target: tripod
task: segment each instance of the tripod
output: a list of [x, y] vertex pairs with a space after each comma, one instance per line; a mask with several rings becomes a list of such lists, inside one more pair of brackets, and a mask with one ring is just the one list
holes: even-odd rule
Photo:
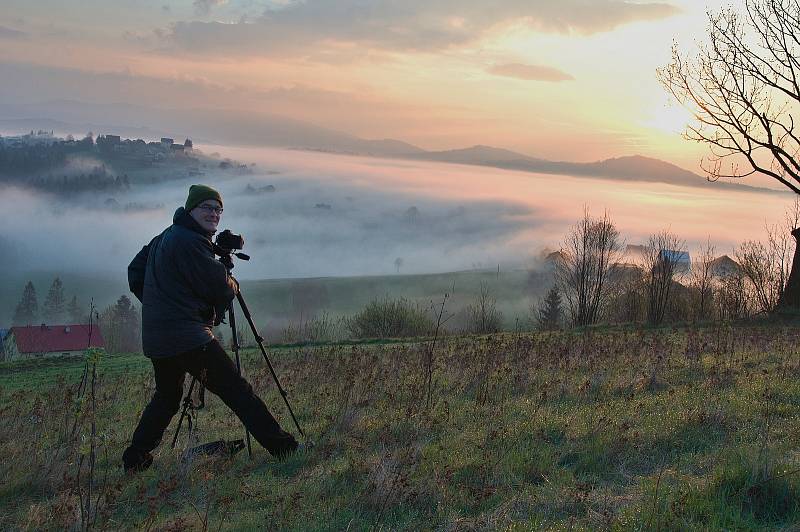
[[[236, 292], [236, 299], [248, 323], [277, 388], [300, 435], [305, 439], [305, 434], [299, 424], [288, 400], [287, 393], [281, 384], [264, 346], [264, 338], [259, 334], [240, 289]], [[204, 385], [200, 382], [200, 403], [195, 407], [192, 397], [193, 388], [198, 382], [197, 378], [193, 376], [188, 392], [183, 401], [183, 407], [172, 442], [172, 449], [176, 445], [183, 421], [188, 415], [190, 433], [193, 427], [192, 419], [188, 411], [201, 409], [205, 406], [204, 395]], [[231, 299], [226, 310], [228, 321], [232, 336], [232, 349], [234, 353], [237, 372], [241, 375], [240, 347], [234, 309], [234, 301]], [[243, 253], [233, 253], [215, 245], [215, 252], [220, 255], [219, 261], [226, 267], [227, 274], [238, 283], [231, 273], [233, 266], [232, 254], [243, 260], [249, 260], [249, 256]], [[241, 449], [240, 440], [229, 443], [223, 442], [216, 442], [199, 446], [199, 451], [215, 452], [225, 448], [232, 453]], [[252, 456], [250, 432], [245, 428], [245, 437], [248, 456]]]

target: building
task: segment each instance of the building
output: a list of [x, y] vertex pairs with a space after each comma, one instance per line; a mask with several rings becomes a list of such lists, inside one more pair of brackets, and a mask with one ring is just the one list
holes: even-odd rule
[[168, 148], [174, 144], [174, 139], [165, 137], [162, 137], [160, 140], [162, 147]]
[[3, 341], [4, 360], [8, 361], [22, 359], [57, 356], [81, 355], [88, 347], [105, 347], [104, 340], [97, 324], [51, 325], [42, 324], [37, 326], [12, 327]]
[[714, 259], [713, 259], [709, 265], [709, 271], [712, 276], [722, 278], [739, 273], [741, 269], [738, 263], [727, 255], [722, 255]]
[[691, 262], [690, 255], [687, 251], [665, 250], [661, 250], [660, 254], [660, 258], [667, 262], [674, 264], [676, 273], [689, 273], [691, 269]]

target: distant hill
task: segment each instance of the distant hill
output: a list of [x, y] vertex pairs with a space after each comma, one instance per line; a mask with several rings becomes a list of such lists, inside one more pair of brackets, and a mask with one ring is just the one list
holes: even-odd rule
[[434, 161], [476, 165], [495, 166], [503, 164], [529, 164], [546, 163], [547, 161], [526, 156], [509, 150], [482, 145], [477, 145], [469, 148], [441, 151], [429, 151], [415, 154], [411, 153], [404, 154], [410, 157]]
[[786, 194], [787, 192], [726, 181], [709, 182], [706, 178], [667, 162], [638, 155], [614, 158], [590, 163], [580, 163], [539, 159], [508, 150], [478, 145], [470, 148], [442, 151], [406, 154], [405, 157], [414, 159], [483, 166], [512, 170], [540, 173], [576, 176], [597, 177], [627, 181], [657, 182], [675, 185], [708, 188], [721, 188], [733, 190], [780, 194]]
[[[128, 137], [158, 138], [164, 135], [175, 139], [192, 138], [195, 142], [255, 146], [273, 146], [387, 157], [424, 153], [422, 149], [411, 144], [393, 139], [370, 140], [305, 122], [271, 114], [222, 109], [167, 109], [133, 104], [99, 104], [65, 100], [57, 100], [35, 104], [0, 104], [0, 130], [22, 133], [34, 129], [54, 130], [61, 133], [83, 134], [90, 130], [97, 134], [117, 134]], [[148, 124], [144, 128], [138, 124]]]
[[365, 139], [347, 133], [276, 115], [223, 109], [166, 109], [141, 105], [121, 104], [101, 104], [62, 100], [31, 104], [0, 104], [0, 128], [21, 130], [40, 129], [82, 133], [90, 129], [96, 133], [108, 133], [155, 138], [166, 136], [178, 139], [188, 137], [200, 142], [255, 146], [271, 146], [346, 154], [421, 160], [483, 166], [529, 172], [604, 178], [628, 181], [658, 182], [676, 185], [780, 194], [787, 192], [726, 181], [710, 182], [703, 177], [667, 162], [637, 155], [610, 159], [589, 163], [544, 160], [508, 150], [479, 144], [468, 148], [440, 151], [429, 151], [397, 139]]

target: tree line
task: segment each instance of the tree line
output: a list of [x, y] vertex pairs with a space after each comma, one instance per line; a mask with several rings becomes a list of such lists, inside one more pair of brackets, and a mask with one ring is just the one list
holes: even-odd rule
[[696, 252], [694, 259], [690, 262], [685, 240], [666, 229], [652, 234], [635, 259], [625, 255], [625, 247], [618, 230], [607, 213], [595, 218], [586, 209], [583, 216], [569, 231], [560, 250], [553, 254], [550, 262], [555, 282], [545, 297], [532, 311], [540, 329], [548, 330], [569, 326], [579, 327], [607, 323], [639, 323], [655, 326], [668, 322], [696, 323], [717, 320], [738, 320], [792, 310], [783, 297], [792, 267], [793, 244], [790, 232], [800, 224], [800, 201], [796, 200], [781, 223], [766, 226], [763, 241], [748, 240], [738, 246], [726, 263], [722, 262], [710, 240]]
[[133, 352], [141, 350], [141, 321], [140, 310], [127, 295], [120, 296], [115, 304], [108, 306], [101, 310], [95, 309], [92, 302], [88, 305], [79, 303], [77, 296], [73, 295], [68, 301], [66, 297], [61, 279], [57, 276], [52, 282], [40, 310], [36, 289], [31, 280], [26, 283], [13, 315], [12, 324], [16, 326], [24, 326], [44, 324], [48, 325], [87, 324], [93, 323], [99, 326], [106, 345], [106, 350], [113, 353], [122, 352]]

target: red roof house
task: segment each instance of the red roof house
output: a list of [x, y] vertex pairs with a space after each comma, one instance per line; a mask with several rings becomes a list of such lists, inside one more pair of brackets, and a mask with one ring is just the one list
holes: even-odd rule
[[82, 354], [88, 347], [106, 347], [99, 328], [96, 324], [88, 325], [84, 324], [64, 325], [42, 325], [35, 326], [12, 327], [4, 341], [5, 360], [46, 356], [73, 355]]

